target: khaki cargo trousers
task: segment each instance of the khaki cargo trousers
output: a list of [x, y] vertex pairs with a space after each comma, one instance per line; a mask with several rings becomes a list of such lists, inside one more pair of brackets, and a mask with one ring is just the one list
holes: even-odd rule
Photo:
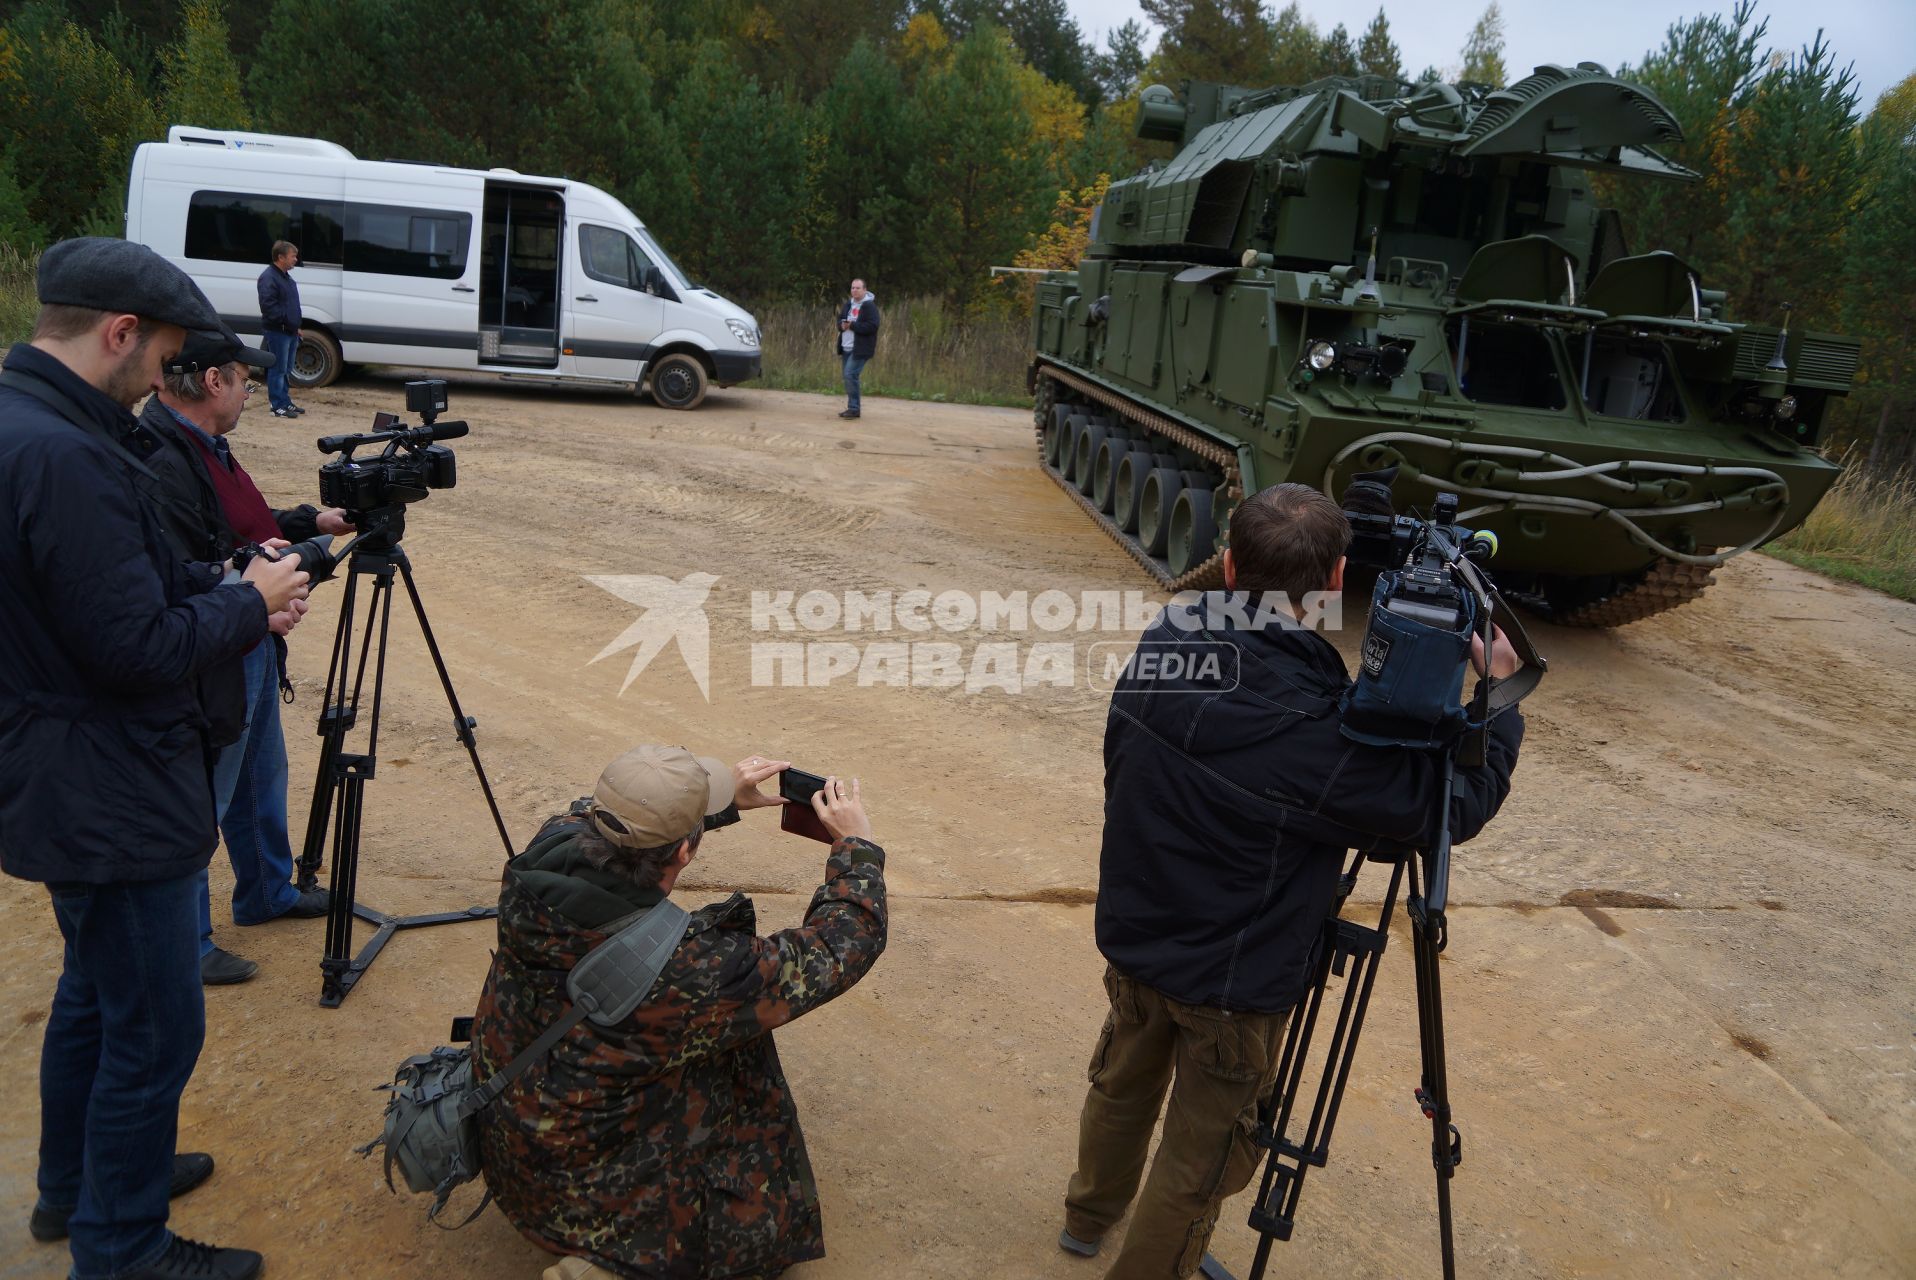
[[[1111, 1007], [1090, 1062], [1090, 1087], [1081, 1117], [1078, 1165], [1067, 1189], [1065, 1229], [1080, 1240], [1097, 1241], [1120, 1219], [1135, 1195], [1138, 1203], [1120, 1252], [1105, 1280], [1162, 1280], [1192, 1276], [1202, 1260], [1224, 1201], [1248, 1185], [1263, 1153], [1252, 1139], [1258, 1108], [1273, 1086], [1287, 1014], [1238, 1013], [1177, 1002], [1108, 968], [1104, 979]], [[1170, 1094], [1162, 1138], [1139, 1196], [1148, 1148], [1168, 1087]]]

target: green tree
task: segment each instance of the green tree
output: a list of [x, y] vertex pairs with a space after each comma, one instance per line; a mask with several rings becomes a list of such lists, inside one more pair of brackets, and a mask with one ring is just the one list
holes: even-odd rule
[[26, 5], [0, 33], [0, 129], [32, 224], [58, 239], [85, 227], [119, 232], [123, 228], [125, 184], [135, 146], [159, 136], [160, 125], [151, 104], [127, 69], [85, 31], [67, 19], [57, 4]]
[[29, 257], [47, 242], [45, 231], [32, 214], [33, 195], [21, 182], [14, 169], [12, 154], [0, 151], [0, 244], [11, 248], [24, 257]]
[[1365, 74], [1396, 78], [1403, 76], [1400, 50], [1390, 35], [1389, 23], [1382, 7], [1364, 31], [1357, 48], [1357, 61], [1359, 69]]
[[1832, 53], [1820, 34], [1812, 45], [1770, 66], [1736, 115], [1735, 128], [1719, 140], [1713, 178], [1721, 187], [1726, 215], [1710, 265], [1731, 282], [1740, 315], [1749, 319], [1776, 320], [1784, 303], [1794, 303], [1799, 321], [1812, 324], [1833, 323], [1841, 279], [1827, 265], [1842, 260], [1845, 234], [1854, 211], [1866, 195], [1853, 75], [1835, 67]]
[[911, 170], [910, 185], [920, 211], [919, 242], [924, 286], [951, 298], [961, 310], [968, 310], [985, 285], [989, 266], [1009, 263], [1013, 254], [1044, 225], [1057, 189], [1032, 139], [1031, 122], [1026, 118], [1014, 54], [1002, 33], [981, 26], [952, 48], [948, 60], [921, 76], [912, 102], [919, 151]]
[[1146, 62], [1144, 47], [1144, 27], [1134, 19], [1107, 33], [1105, 50], [1095, 56], [1093, 68], [1103, 102], [1109, 103], [1127, 99], [1140, 89], [1139, 81]]
[[1630, 242], [1644, 247], [1668, 249], [1691, 261], [1716, 252], [1715, 235], [1725, 220], [1727, 192], [1715, 172], [1715, 158], [1739, 111], [1748, 102], [1765, 61], [1767, 22], [1753, 22], [1754, 0], [1741, 0], [1728, 15], [1708, 14], [1671, 24], [1661, 47], [1646, 55], [1640, 67], [1620, 66], [1618, 75], [1644, 84], [1667, 106], [1684, 129], [1683, 141], [1665, 150], [1669, 158], [1703, 175], [1702, 182], [1691, 184], [1632, 181], [1605, 182], [1600, 188], [1607, 202], [1622, 213]]
[[1096, 70], [1097, 54], [1070, 13], [1066, 0], [1010, 0], [1004, 10], [1003, 23], [1014, 45], [1026, 64], [1053, 82], [1066, 86], [1086, 105], [1100, 101], [1100, 86]]
[[1504, 21], [1498, 0], [1492, 0], [1473, 27], [1461, 51], [1462, 67], [1459, 80], [1500, 87], [1506, 83], [1507, 75], [1503, 58], [1505, 43]]
[[231, 50], [227, 26], [216, 0], [183, 0], [180, 38], [162, 52], [165, 113], [169, 122], [219, 129], [250, 129], [252, 120], [241, 94], [239, 66]]
[[1324, 41], [1314, 24], [1303, 14], [1296, 0], [1292, 0], [1270, 23], [1270, 40], [1272, 83], [1296, 86], [1304, 84], [1327, 74]]
[[1269, 84], [1272, 75], [1271, 38], [1259, 0], [1140, 0], [1143, 13], [1163, 30], [1155, 57], [1160, 72], [1172, 83], [1188, 78], [1251, 86]]
[[1358, 54], [1344, 25], [1339, 22], [1325, 38], [1322, 45], [1320, 74], [1329, 75], [1354, 76], [1359, 71]]
[[750, 301], [789, 293], [798, 257], [792, 235], [800, 213], [808, 112], [778, 89], [765, 90], [741, 68], [717, 40], [700, 45], [667, 111], [689, 175], [692, 203], [671, 225], [668, 241], [695, 276]]
[[1867, 467], [1874, 473], [1889, 471], [1916, 452], [1916, 74], [1884, 94], [1863, 127], [1861, 142], [1871, 195], [1859, 211], [1849, 231], [1841, 315], [1844, 331], [1864, 338], [1864, 356], [1851, 420], [1860, 428], [1856, 434], [1867, 438]]
[[806, 247], [806, 292], [823, 297], [843, 288], [854, 275], [863, 275], [874, 290], [905, 278], [912, 265], [918, 215], [908, 183], [913, 158], [918, 149], [913, 116], [898, 66], [863, 38], [851, 47], [814, 106], [812, 133], [816, 143], [808, 173], [809, 198], [801, 237]]

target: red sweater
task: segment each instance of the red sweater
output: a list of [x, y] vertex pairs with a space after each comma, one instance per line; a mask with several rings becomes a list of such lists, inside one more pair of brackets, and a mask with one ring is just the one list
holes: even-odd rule
[[212, 481], [224, 514], [241, 543], [260, 543], [282, 536], [270, 507], [250, 477], [229, 450], [230, 469], [196, 432], [186, 432], [188, 437], [200, 453]]

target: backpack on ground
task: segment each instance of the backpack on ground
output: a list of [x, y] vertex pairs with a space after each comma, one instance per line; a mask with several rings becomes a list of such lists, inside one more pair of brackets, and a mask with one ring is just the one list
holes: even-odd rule
[[[434, 1224], [454, 1189], [482, 1174], [477, 1113], [498, 1098], [508, 1086], [583, 1020], [609, 1027], [627, 1018], [651, 991], [689, 925], [690, 915], [667, 899], [637, 915], [574, 965], [565, 984], [571, 1002], [565, 1013], [506, 1066], [482, 1083], [475, 1084], [469, 1049], [446, 1045], [403, 1060], [388, 1091], [382, 1135], [356, 1149], [364, 1156], [383, 1145], [385, 1182], [392, 1190], [395, 1164], [410, 1191], [435, 1195], [427, 1216]], [[471, 1223], [491, 1200], [490, 1190], [458, 1227]]]

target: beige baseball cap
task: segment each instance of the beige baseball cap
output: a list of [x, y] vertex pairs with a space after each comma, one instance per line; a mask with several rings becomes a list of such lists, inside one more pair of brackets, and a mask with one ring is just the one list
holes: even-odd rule
[[720, 813], [735, 800], [732, 769], [715, 758], [696, 756], [681, 746], [642, 745], [623, 754], [605, 767], [594, 790], [592, 816], [596, 830], [608, 841], [627, 848], [653, 849], [686, 839], [702, 829], [704, 816]]

